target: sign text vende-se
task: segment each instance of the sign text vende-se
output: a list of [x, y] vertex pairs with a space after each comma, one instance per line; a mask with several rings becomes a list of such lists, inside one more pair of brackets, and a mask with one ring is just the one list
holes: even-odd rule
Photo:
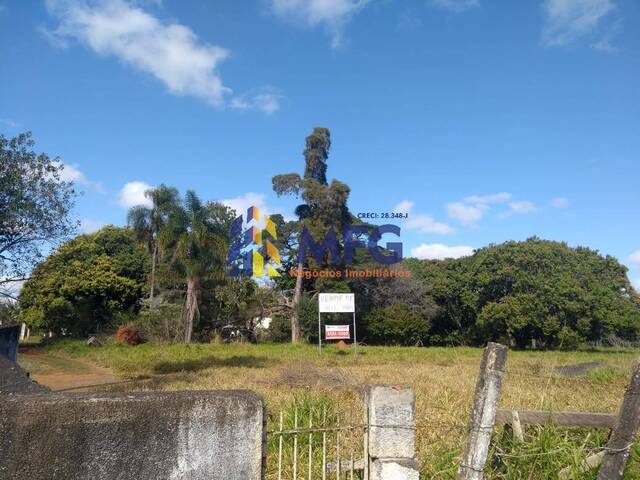
[[355, 312], [355, 301], [353, 293], [321, 293], [319, 296], [319, 311], [324, 313]]

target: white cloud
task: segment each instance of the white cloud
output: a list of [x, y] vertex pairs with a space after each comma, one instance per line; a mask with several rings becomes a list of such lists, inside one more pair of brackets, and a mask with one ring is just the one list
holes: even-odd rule
[[414, 230], [424, 233], [453, 234], [455, 230], [447, 224], [435, 221], [431, 216], [422, 214], [414, 214], [409, 216], [404, 225], [407, 229]]
[[345, 25], [353, 15], [365, 6], [371, 0], [271, 0], [271, 8], [274, 14], [286, 20], [297, 23], [302, 22], [311, 27], [322, 26], [331, 36], [331, 44], [333, 48], [338, 48], [342, 42], [342, 32]]
[[430, 2], [433, 6], [456, 13], [462, 12], [480, 6], [479, 0], [431, 0]]
[[219, 202], [235, 210], [236, 214], [239, 215], [245, 216], [247, 209], [252, 206], [256, 206], [262, 215], [269, 215], [269, 210], [266, 203], [266, 197], [264, 194], [252, 192], [248, 192], [238, 197], [219, 200]]
[[449, 203], [446, 207], [449, 217], [454, 218], [464, 225], [474, 227], [490, 210], [492, 205], [508, 203], [508, 211], [500, 215], [501, 218], [505, 218], [515, 214], [522, 214], [531, 213], [537, 211], [536, 205], [529, 201], [510, 201], [512, 198], [512, 194], [507, 192], [502, 192], [498, 193], [485, 195], [473, 195], [465, 197], [462, 201]]
[[599, 52], [608, 53], [615, 53], [620, 50], [612, 44], [610, 38], [602, 38], [591, 45], [593, 49]]
[[640, 269], [640, 250], [637, 250], [627, 257], [628, 262], [629, 262], [635, 266], [635, 267]]
[[145, 182], [139, 181], [133, 181], [125, 184], [120, 191], [118, 199], [120, 205], [126, 208], [130, 208], [136, 206], [143, 206], [150, 207], [153, 205], [151, 199], [145, 196], [145, 192], [153, 187]]
[[[16, 122], [13, 120], [9, 118], [0, 118], [0, 123], [7, 126], [11, 128], [18, 128], [20, 125]], [[0, 12], [2, 11], [0, 8]]]
[[500, 218], [506, 218], [510, 217], [514, 215], [522, 215], [536, 212], [538, 209], [536, 205], [532, 202], [528, 201], [516, 201], [508, 203], [508, 210], [500, 215]]
[[411, 201], [407, 200], [403, 200], [394, 206], [392, 211], [395, 213], [410, 213], [413, 208], [415, 204]]
[[536, 212], [537, 208], [535, 204], [529, 201], [519, 201], [515, 202], [511, 202], [508, 204], [509, 208], [508, 214], [526, 214]]
[[448, 203], [446, 207], [449, 217], [454, 218], [464, 225], [469, 226], [475, 226], [489, 211], [492, 205], [506, 203], [513, 197], [509, 192], [500, 192], [498, 193], [483, 195], [473, 195], [464, 197], [462, 201]]
[[474, 248], [469, 246], [449, 246], [442, 244], [422, 244], [417, 247], [411, 249], [411, 256], [421, 259], [435, 259], [439, 260], [447, 258], [458, 258], [471, 255], [474, 253]]
[[229, 50], [201, 41], [191, 29], [178, 23], [164, 22], [136, 6], [121, 0], [106, 0], [88, 3], [78, 0], [47, 0], [46, 5], [49, 12], [60, 20], [59, 26], [51, 33], [60, 39], [74, 38], [98, 54], [114, 56], [125, 63], [152, 75], [164, 83], [171, 93], [179, 95], [189, 95], [201, 99], [214, 106], [222, 106], [226, 95], [231, 93], [230, 89], [224, 86], [216, 69], [229, 55]]
[[603, 18], [610, 14], [615, 8], [613, 0], [546, 0], [544, 4], [546, 19], [542, 34], [542, 41], [545, 46], [564, 46], [574, 43], [581, 38], [597, 31]]
[[505, 203], [509, 201], [512, 197], [511, 193], [505, 192], [501, 192], [499, 193], [491, 194], [482, 196], [476, 195], [469, 196], [464, 198], [464, 202], [476, 204], [481, 204], [485, 205]]
[[416, 230], [423, 233], [452, 234], [456, 231], [447, 224], [436, 221], [430, 215], [422, 214], [417, 214], [411, 213], [415, 205], [414, 201], [404, 200], [395, 205], [392, 210], [395, 213], [406, 213], [410, 215], [404, 223], [404, 227], [411, 230]]
[[80, 226], [80, 231], [87, 234], [96, 232], [104, 226], [104, 223], [89, 218], [81, 219]]
[[487, 212], [490, 208], [485, 204], [469, 204], [461, 202], [453, 202], [446, 205], [448, 215], [465, 225], [475, 225]]
[[635, 290], [638, 291], [640, 291], [640, 277], [639, 277], [634, 280], [632, 280], [632, 285], [633, 285]]
[[55, 164], [62, 168], [59, 172], [61, 180], [68, 182], [72, 182], [77, 185], [81, 185], [93, 190], [100, 192], [104, 192], [104, 186], [99, 182], [88, 179], [86, 175], [79, 169], [77, 165], [65, 164], [56, 160]]
[[555, 197], [550, 201], [549, 205], [554, 208], [561, 209], [568, 208], [570, 203], [568, 198], [564, 197]]
[[236, 215], [242, 215], [245, 219], [246, 223], [246, 214], [248, 207], [255, 206], [259, 209], [262, 220], [265, 216], [269, 216], [278, 213], [282, 215], [285, 221], [292, 221], [298, 219], [296, 215], [290, 211], [274, 210], [272, 206], [267, 203], [267, 197], [265, 194], [253, 192], [248, 192], [244, 194], [233, 198], [217, 200], [218, 202], [228, 206], [236, 211]]
[[265, 92], [249, 93], [231, 99], [229, 104], [231, 108], [242, 110], [257, 110], [267, 114], [272, 114], [276, 112], [280, 109], [280, 103], [283, 98], [283, 96], [271, 91], [263, 91]]

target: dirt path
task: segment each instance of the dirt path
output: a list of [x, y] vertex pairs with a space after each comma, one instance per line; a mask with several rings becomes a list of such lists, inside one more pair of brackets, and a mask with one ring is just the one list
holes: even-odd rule
[[116, 382], [120, 380], [111, 370], [96, 365], [84, 359], [73, 358], [58, 354], [52, 354], [36, 350], [31, 349], [19, 352], [19, 364], [31, 373], [31, 377], [37, 382], [54, 390], [60, 390], [78, 387], [103, 384]]

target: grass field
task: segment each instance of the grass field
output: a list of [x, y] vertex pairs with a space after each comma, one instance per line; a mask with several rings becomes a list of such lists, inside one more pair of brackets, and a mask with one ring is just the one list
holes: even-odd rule
[[[105, 390], [253, 389], [264, 397], [270, 418], [269, 428], [273, 430], [281, 408], [290, 416], [294, 406], [304, 409], [319, 405], [342, 414], [342, 418], [361, 419], [359, 395], [366, 384], [407, 384], [416, 391], [417, 447], [422, 479], [449, 479], [455, 476], [457, 456], [463, 443], [473, 390], [482, 350], [471, 348], [362, 347], [357, 357], [348, 349], [327, 347], [320, 356], [315, 347], [308, 345], [263, 344], [259, 345], [224, 344], [170, 345], [146, 344], [134, 347], [108, 343], [101, 347], [89, 347], [83, 341], [63, 340], [43, 348], [47, 356], [89, 361], [110, 369], [126, 382], [92, 389]], [[638, 351], [604, 351], [572, 352], [509, 352], [501, 402], [501, 407], [615, 413], [619, 405], [633, 365], [639, 355]], [[563, 467], [575, 465], [606, 442], [606, 430], [527, 427], [525, 444], [515, 444], [496, 429], [489, 475], [491, 479], [554, 479]], [[559, 376], [554, 367], [600, 361], [599, 368], [571, 377]], [[640, 480], [640, 449], [636, 447], [631, 456], [625, 478]], [[584, 474], [572, 478], [595, 478], [595, 474]]]

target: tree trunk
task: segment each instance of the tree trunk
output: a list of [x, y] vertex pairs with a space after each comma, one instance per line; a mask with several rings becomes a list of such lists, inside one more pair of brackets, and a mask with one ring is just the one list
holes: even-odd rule
[[303, 264], [298, 262], [298, 268], [297, 272], [295, 289], [293, 301], [293, 310], [291, 320], [291, 336], [292, 343], [299, 343], [301, 338], [301, 334], [298, 313], [298, 307], [300, 300], [302, 292], [302, 280]]
[[149, 297], [151, 301], [152, 301], [154, 297], [155, 281], [155, 277], [157, 257], [157, 243], [154, 243], [152, 255], [151, 281], [150, 291], [150, 295]]
[[187, 278], [187, 293], [185, 303], [185, 343], [191, 343], [192, 334], [195, 321], [199, 317], [198, 300], [198, 278]]

